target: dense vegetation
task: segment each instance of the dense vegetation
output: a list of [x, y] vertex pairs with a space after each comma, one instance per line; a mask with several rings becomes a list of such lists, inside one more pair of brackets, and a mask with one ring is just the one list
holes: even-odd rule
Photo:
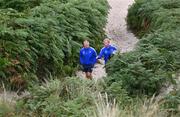
[[[15, 103], [11, 102], [5, 97], [6, 99], [0, 98], [0, 116], [5, 117], [27, 117], [31, 116], [36, 117], [128, 117], [169, 117], [173, 114], [173, 117], [179, 117], [178, 113], [171, 113], [175, 98], [171, 96], [171, 100], [169, 100], [165, 103], [161, 102], [162, 106], [152, 97], [150, 100], [142, 97], [140, 98], [136, 98], [132, 99], [127, 96], [127, 92], [122, 88], [118, 88], [116, 84], [116, 89], [111, 90], [114, 93], [108, 92], [110, 90], [103, 81], [99, 81], [94, 84], [94, 81], [84, 80], [78, 78], [74, 78], [70, 77], [72, 78], [67, 78], [62, 81], [55, 79], [48, 80], [47, 82], [40, 85], [34, 85], [30, 88], [29, 92], [30, 94], [22, 99], [19, 100]], [[115, 100], [110, 96], [115, 96], [119, 104], [117, 105]]]
[[33, 81], [38, 78], [42, 80], [50, 75], [56, 75], [65, 76], [72, 75], [79, 62], [78, 55], [81, 44], [84, 39], [89, 39], [92, 45], [99, 49], [99, 43], [104, 36], [104, 32], [103, 29], [106, 23], [106, 19], [108, 7], [107, 0], [1, 0], [0, 3], [0, 80], [8, 86], [12, 86], [15, 88], [24, 88], [26, 84]]
[[42, 86], [37, 85], [30, 89], [31, 97], [29, 97], [29, 99], [20, 100], [17, 104], [17, 110], [19, 109], [20, 110], [15, 112], [20, 115], [29, 116], [37, 116], [39, 115], [47, 117], [54, 117], [52, 116], [59, 117], [83, 117], [87, 115], [85, 114], [92, 114], [93, 108], [95, 108], [95, 104], [94, 99], [97, 98], [98, 94], [98, 89], [100, 92], [102, 88], [98, 88], [98, 85], [93, 82], [89, 82], [84, 80], [82, 80], [75, 78], [68, 78], [64, 81], [57, 80], [51, 80], [46, 83], [42, 84]]
[[[17, 88], [26, 82], [29, 82], [28, 93], [29, 94], [15, 102], [10, 100], [5, 96], [0, 98], [0, 116], [5, 117], [28, 117], [30, 116], [39, 117], [114, 117], [179, 117], [180, 113], [179, 109], [180, 99], [180, 84], [177, 84], [176, 90], [160, 100], [156, 100], [153, 95], [154, 93], [158, 94], [158, 92], [165, 82], [169, 81], [173, 82], [180, 67], [180, 34], [178, 33], [180, 25], [179, 19], [180, 17], [180, 0], [138, 0], [130, 7], [127, 20], [129, 27], [139, 36], [140, 40], [134, 51], [114, 56], [109, 62], [106, 67], [109, 76], [103, 81], [94, 81], [84, 80], [74, 77], [63, 77], [72, 74], [77, 65], [78, 59], [78, 52], [83, 39], [89, 38], [94, 47], [98, 48], [100, 39], [104, 36], [103, 28], [106, 22], [106, 18], [108, 7], [106, 0], [0, 0], [0, 44], [0, 78], [7, 86], [11, 85]], [[33, 82], [38, 77], [39, 79], [48, 78], [43, 83]], [[151, 96], [151, 99], [147, 99], [146, 95]], [[59, 75], [57, 79], [54, 75]]]
[[127, 21], [129, 28], [135, 32], [140, 39], [134, 51], [122, 54], [115, 57], [107, 66], [107, 71], [110, 77], [107, 82], [110, 87], [112, 87], [114, 83], [120, 82], [122, 85], [121, 87], [125, 88], [128, 92], [128, 94], [132, 95], [141, 94], [151, 95], [155, 93], [157, 94], [165, 82], [170, 81], [172, 82], [175, 78], [176, 74], [180, 68], [180, 32], [179, 34], [180, 26], [180, 0], [136, 0], [136, 2], [130, 7], [128, 12]]

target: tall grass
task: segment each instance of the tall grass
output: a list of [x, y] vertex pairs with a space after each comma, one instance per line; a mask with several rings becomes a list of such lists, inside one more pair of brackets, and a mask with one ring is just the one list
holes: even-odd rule
[[[146, 99], [143, 101], [139, 98], [133, 102], [129, 105], [126, 105], [126, 106], [122, 108], [120, 105], [119, 108], [115, 102], [116, 101], [110, 102], [108, 99], [107, 93], [105, 96], [102, 96], [101, 93], [98, 97], [98, 98], [95, 99], [96, 107], [94, 111], [95, 115], [92, 117], [168, 117], [168, 112], [165, 110], [161, 109], [160, 104], [156, 99], [155, 101], [155, 97], [153, 97], [150, 99]], [[90, 117], [92, 116], [87, 116]]]
[[0, 96], [0, 117], [9, 117], [14, 115], [15, 109], [15, 103], [12, 99], [7, 96], [7, 93], [4, 87], [4, 91]]
[[94, 101], [96, 106], [95, 107], [95, 111], [94, 109], [95, 113], [94, 111], [95, 115], [92, 117], [119, 117], [119, 109], [117, 105], [115, 100], [112, 102], [111, 103], [108, 99], [108, 96], [106, 92], [105, 95], [103, 95], [99, 93], [98, 97], [97, 98], [96, 97]]
[[[39, 85], [34, 85], [30, 91], [30, 96], [25, 98], [21, 99], [15, 103], [11, 101], [0, 98], [0, 116], [6, 117], [8, 116], [27, 117], [31, 116], [36, 117], [44, 116], [42, 117], [169, 117], [174, 116], [170, 113], [169, 115], [169, 110], [165, 109], [161, 106], [166, 100], [162, 101], [156, 100], [154, 96], [150, 99], [140, 97], [134, 98], [130, 103], [127, 99], [127, 102], [123, 100], [126, 98], [119, 96], [118, 101], [111, 96], [109, 96], [109, 93], [106, 93], [106, 88], [102, 82], [98, 82], [82, 80], [77, 78], [67, 78], [63, 81], [55, 80], [50, 80], [43, 84]], [[122, 95], [126, 96], [123, 93]], [[175, 117], [175, 113], [173, 113]], [[124, 92], [119, 92], [122, 93]]]

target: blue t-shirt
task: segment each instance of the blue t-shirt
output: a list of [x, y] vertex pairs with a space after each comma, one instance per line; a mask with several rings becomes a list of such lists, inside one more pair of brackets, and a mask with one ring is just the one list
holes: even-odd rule
[[110, 58], [112, 54], [113, 54], [117, 51], [116, 47], [115, 47], [111, 45], [107, 46], [109, 47], [104, 47], [102, 48], [98, 57], [98, 59], [101, 59], [103, 56], [106, 64], [107, 62]]
[[96, 61], [97, 54], [94, 48], [90, 47], [88, 48], [82, 48], [80, 51], [80, 63], [83, 65], [93, 65], [97, 62]]

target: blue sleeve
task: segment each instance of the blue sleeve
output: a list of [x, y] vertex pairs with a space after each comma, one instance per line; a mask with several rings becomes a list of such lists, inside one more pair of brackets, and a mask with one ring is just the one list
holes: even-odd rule
[[84, 64], [82, 53], [82, 50], [80, 50], [80, 64]]
[[116, 52], [117, 48], [113, 46], [112, 45], [113, 49], [114, 50], [115, 50]]
[[113, 51], [112, 54], [115, 54], [117, 52], [117, 48], [113, 46], [112, 47]]
[[104, 55], [104, 49], [101, 49], [100, 53], [97, 58], [97, 59], [101, 59]]

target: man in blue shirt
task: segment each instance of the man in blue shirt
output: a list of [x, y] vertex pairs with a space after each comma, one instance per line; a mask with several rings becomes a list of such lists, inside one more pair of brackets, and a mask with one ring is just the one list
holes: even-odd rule
[[94, 65], [96, 62], [97, 53], [96, 53], [95, 49], [89, 46], [89, 41], [85, 40], [83, 43], [83, 47], [80, 51], [80, 63], [83, 67], [83, 72], [87, 73], [86, 74], [86, 78], [91, 79], [92, 79], [92, 69], [94, 66]]
[[104, 43], [104, 47], [101, 49], [100, 53], [97, 58], [98, 59], [102, 59], [100, 58], [104, 57], [105, 63], [106, 64], [109, 59], [110, 59], [112, 55], [116, 53], [117, 51], [116, 47], [112, 46], [111, 44], [110, 46], [110, 40], [108, 39], [106, 39], [102, 42]]

